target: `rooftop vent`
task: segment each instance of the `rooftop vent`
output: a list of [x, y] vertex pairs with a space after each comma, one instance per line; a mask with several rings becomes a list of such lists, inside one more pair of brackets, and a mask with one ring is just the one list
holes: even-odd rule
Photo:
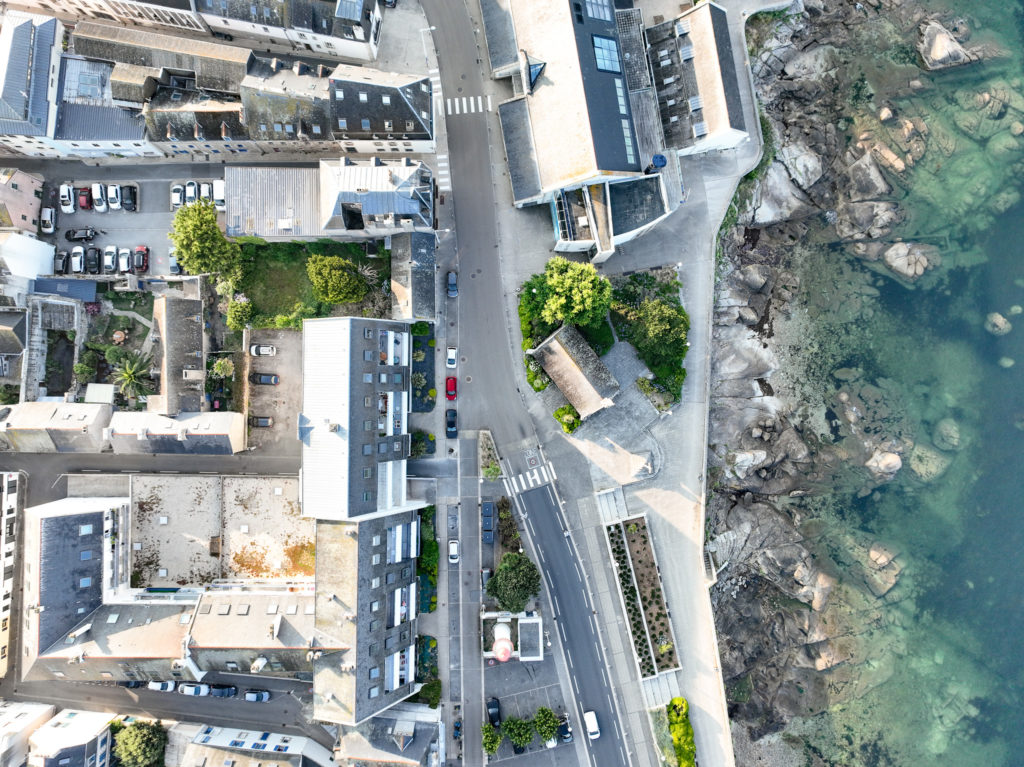
[[694, 138], [700, 138], [708, 134], [708, 128], [706, 122], [698, 122], [693, 125], [693, 134]]
[[689, 44], [685, 44], [680, 46], [680, 57], [682, 61], [688, 61], [694, 59], [694, 46]]
[[689, 35], [691, 27], [689, 19], [679, 19], [675, 24], [675, 31], [678, 36]]

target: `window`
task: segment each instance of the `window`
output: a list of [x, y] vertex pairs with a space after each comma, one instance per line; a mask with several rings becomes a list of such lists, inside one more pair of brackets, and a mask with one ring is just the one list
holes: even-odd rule
[[367, 407], [371, 407], [372, 405], [372, 397], [368, 396], [364, 397], [364, 406]]
[[371, 431], [374, 427], [373, 421], [369, 420], [364, 420], [363, 427], [365, 431]]
[[79, 530], [79, 535], [81, 536], [88, 535], [92, 534], [93, 530], [93, 525], [89, 524], [87, 525], [80, 525]]
[[381, 541], [381, 536], [379, 535], [375, 535], [372, 539], [372, 546], [376, 546], [380, 545]]
[[367, 118], [361, 118], [361, 126], [362, 130], [366, 131], [370, 131], [370, 120]]
[[369, 697], [372, 699], [378, 697], [380, 688], [377, 686], [372, 686], [369, 691]]
[[274, 123], [274, 131], [279, 132], [281, 132], [284, 126], [280, 123]]
[[602, 71], [620, 73], [621, 69], [619, 61], [618, 47], [616, 41], [610, 38], [598, 36], [594, 36], [593, 39], [597, 68]]
[[634, 148], [633, 147], [632, 134], [629, 121], [626, 119], [622, 119], [622, 128], [626, 150], [626, 155], [628, 163], [633, 163], [636, 161]]
[[372, 478], [372, 468], [364, 468], [362, 473], [364, 479], [368, 479]]
[[84, 577], [79, 580], [79, 588], [87, 588], [91, 586], [92, 582], [92, 577]]
[[373, 450], [372, 445], [368, 444], [363, 444], [362, 451], [363, 455], [372, 455]]
[[363, 357], [364, 361], [372, 361], [374, 354], [373, 350], [364, 350]]
[[627, 115], [628, 113], [626, 103], [626, 99], [623, 82], [622, 78], [616, 78], [615, 81], [616, 91], [619, 109], [621, 115]]
[[363, 383], [373, 384], [373, 373], [363, 373]]
[[369, 677], [371, 680], [380, 678], [380, 666], [375, 666], [369, 670]]
[[386, 583], [390, 585], [390, 584], [394, 584], [396, 580], [396, 576], [394, 572], [386, 574]]
[[380, 585], [380, 578], [378, 577], [374, 577], [371, 582], [371, 588], [375, 589], [379, 587]]
[[294, 131], [294, 126], [291, 124], [286, 124], [285, 127], [285, 132], [289, 134], [293, 133]]
[[339, 118], [337, 122], [338, 122], [338, 128], [341, 130], [347, 130], [347, 119], [343, 118]]
[[393, 130], [393, 121], [389, 120], [385, 120], [384, 123], [384, 129], [389, 132]]
[[379, 565], [381, 560], [381, 558], [380, 554], [374, 554], [372, 557], [372, 565]]
[[586, 0], [586, 7], [587, 13], [591, 18], [606, 21], [611, 21], [612, 17], [611, 12], [611, 5], [610, 0]]
[[313, 125], [312, 128], [312, 133], [315, 135], [321, 135], [321, 127], [318, 125]]
[[379, 610], [380, 606], [380, 605], [379, 601], [375, 600], [371, 602], [371, 611], [375, 612]]
[[344, 98], [344, 93], [343, 89], [335, 89], [335, 99], [338, 100], [343, 100]]
[[402, 578], [406, 578], [410, 577], [411, 573], [411, 568], [409, 567], [405, 567], [402, 571]]
[[391, 99], [390, 95], [382, 95], [382, 104], [388, 107], [391, 103]]
[[387, 451], [387, 444], [386, 442], [382, 442], [378, 444], [378, 453], [381, 454], [385, 454]]
[[92, 556], [92, 552], [87, 550], [88, 551], [80, 551], [80, 561], [86, 561], [91, 560]]
[[368, 99], [367, 93], [365, 92], [360, 92], [359, 95], [359, 101], [362, 103], [367, 103]]
[[414, 129], [414, 125], [415, 127], [414, 121], [408, 120], [407, 120], [405, 124], [405, 128], [406, 132], [412, 132]]
[[401, 385], [403, 382], [403, 376], [400, 372], [393, 375], [393, 380], [394, 384]]
[[372, 494], [369, 492], [363, 492], [362, 496], [362, 500], [365, 501], [371, 501], [372, 499]]

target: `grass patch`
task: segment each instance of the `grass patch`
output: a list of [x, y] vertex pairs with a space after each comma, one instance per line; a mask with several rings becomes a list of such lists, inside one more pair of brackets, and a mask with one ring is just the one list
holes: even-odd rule
[[134, 312], [147, 319], [152, 321], [154, 294], [147, 292], [123, 292], [109, 291], [103, 296], [109, 300], [115, 309]]
[[599, 356], [602, 356], [610, 350], [614, 344], [615, 340], [611, 325], [607, 319], [603, 319], [599, 325], [595, 326], [580, 326], [577, 328], [584, 337], [588, 343]]

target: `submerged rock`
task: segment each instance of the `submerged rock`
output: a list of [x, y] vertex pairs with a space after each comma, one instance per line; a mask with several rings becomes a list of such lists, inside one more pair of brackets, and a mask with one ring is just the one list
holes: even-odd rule
[[898, 454], [884, 451], [876, 449], [865, 465], [878, 480], [887, 480], [892, 479], [902, 466], [902, 460]]
[[883, 254], [883, 261], [891, 270], [900, 276], [910, 280], [915, 280], [927, 270], [933, 266], [933, 261], [938, 261], [938, 253], [936, 249], [916, 243], [899, 242], [892, 245]]
[[998, 363], [1002, 368], [1007, 369], [1012, 368], [1015, 364], [1015, 360], [1009, 357], [1004, 356], [999, 359]]
[[917, 443], [910, 454], [909, 464], [912, 472], [923, 481], [929, 482], [942, 475], [950, 465], [952, 458], [927, 445]]
[[1002, 336], [1008, 334], [1012, 329], [1012, 324], [1001, 314], [997, 312], [993, 312], [987, 315], [984, 326], [986, 331], [996, 336]]
[[955, 420], [951, 418], [944, 418], [937, 423], [934, 430], [932, 438], [934, 443], [939, 449], [947, 451], [957, 451], [962, 447], [961, 442], [961, 438], [959, 426]]
[[898, 205], [893, 202], [872, 201], [874, 202], [856, 202], [844, 203], [837, 208], [836, 230], [841, 238], [854, 240], [875, 239], [888, 235], [894, 226], [902, 221]]

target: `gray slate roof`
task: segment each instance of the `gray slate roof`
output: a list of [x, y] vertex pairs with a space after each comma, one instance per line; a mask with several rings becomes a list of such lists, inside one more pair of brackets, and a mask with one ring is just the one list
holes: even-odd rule
[[370, 39], [370, 20], [365, 17], [375, 6], [374, 0], [195, 0], [198, 12], [246, 22], [282, 28], [301, 29], [325, 35], [353, 38], [352, 28], [359, 25], [364, 31], [364, 39]]
[[54, 18], [37, 25], [29, 16], [9, 11], [0, 30], [0, 121], [0, 133], [20, 135], [42, 135], [46, 133], [48, 109], [48, 71], [58, 23]]
[[165, 295], [157, 298], [154, 307], [154, 324], [160, 338], [162, 356], [160, 389], [161, 397], [149, 397], [150, 409], [172, 416], [182, 412], [199, 412], [204, 394], [204, 379], [194, 380], [184, 380], [184, 371], [201, 371], [205, 376], [205, 358], [203, 352], [203, 306], [200, 300]]
[[396, 307], [404, 319], [434, 321], [436, 316], [436, 302], [435, 279], [436, 266], [435, 249], [436, 240], [433, 234], [415, 232], [391, 235], [391, 269], [393, 305], [398, 301], [401, 305]]
[[27, 338], [26, 333], [26, 312], [12, 311], [0, 311], [0, 354], [7, 355], [14, 355], [21, 354], [24, 350]]
[[517, 202], [530, 199], [541, 192], [541, 183], [526, 97], [499, 104], [498, 111], [514, 200]]
[[619, 391], [619, 383], [578, 331], [571, 326], [563, 325], [531, 352], [558, 388], [583, 419], [611, 404], [611, 398]]
[[40, 278], [35, 280], [31, 292], [51, 294], [72, 298], [85, 302], [96, 302], [97, 284], [95, 280], [83, 279], [70, 279]]
[[608, 191], [612, 220], [612, 230], [615, 235], [621, 235], [642, 227], [658, 219], [667, 212], [665, 201], [662, 194], [661, 178], [657, 175], [647, 175], [624, 181], [608, 184]]
[[242, 103], [237, 97], [231, 96], [212, 97], [205, 92], [160, 87], [146, 104], [142, 113], [150, 140], [156, 142], [179, 141], [196, 141], [213, 142], [246, 140], [247, 133], [242, 121]]
[[118, 107], [89, 105], [72, 103], [61, 103], [58, 108], [55, 138], [67, 140], [140, 141], [146, 138], [146, 124], [141, 115]]
[[514, 66], [518, 59], [513, 21], [509, 7], [511, 0], [481, 0], [481, 7], [490, 64], [492, 71]]

